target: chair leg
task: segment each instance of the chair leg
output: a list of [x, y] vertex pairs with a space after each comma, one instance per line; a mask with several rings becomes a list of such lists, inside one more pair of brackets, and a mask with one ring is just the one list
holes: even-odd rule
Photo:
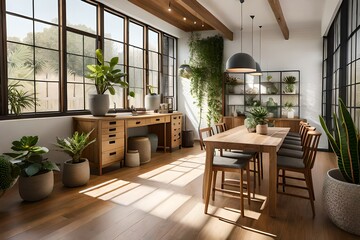
[[282, 173], [282, 184], [283, 192], [285, 192], [286, 179], [285, 176], [285, 170], [283, 169], [281, 169]]
[[314, 198], [314, 193], [312, 189], [312, 187], [310, 181], [310, 176], [308, 176], [312, 173], [309, 174], [309, 172], [304, 172], [304, 174], [305, 180], [309, 195], [309, 199], [311, 204], [313, 216], [313, 218], [315, 217], [315, 213]]
[[261, 183], [261, 174], [260, 159], [259, 158], [255, 158], [255, 159], [257, 166], [258, 181], [258, 184], [260, 187]]
[[259, 152], [258, 155], [259, 155], [260, 165], [261, 170], [260, 171], [261, 175], [261, 179], [263, 179], [263, 156], [261, 152]]
[[243, 170], [241, 170], [240, 173], [240, 194], [241, 198], [240, 202], [241, 216], [244, 217], [244, 201], [243, 186]]
[[225, 176], [225, 172], [223, 171], [222, 170], [221, 179], [221, 189], [224, 189]]
[[213, 172], [213, 176], [212, 191], [212, 200], [215, 201], [215, 190], [216, 184], [217, 172], [215, 169]]
[[[247, 184], [247, 192], [248, 202], [249, 206], [251, 202], [250, 197], [251, 199], [250, 185], [251, 185], [250, 181], [250, 177], [249, 162], [246, 168]], [[254, 190], [254, 196], [253, 196], [255, 199], [255, 192]]]
[[313, 194], [313, 199], [315, 202], [315, 197], [313, 183], [311, 171], [309, 173], [309, 181], [311, 185], [311, 189]]

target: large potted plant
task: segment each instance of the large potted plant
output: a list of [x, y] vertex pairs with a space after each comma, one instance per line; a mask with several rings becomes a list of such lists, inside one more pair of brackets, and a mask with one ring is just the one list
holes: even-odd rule
[[254, 106], [249, 112], [252, 116], [257, 125], [256, 126], [256, 133], [263, 134], [261, 135], [266, 135], [268, 131], [268, 120], [267, 118], [268, 112], [266, 108], [261, 106]]
[[4, 155], [0, 155], [0, 197], [4, 195], [6, 191], [12, 187], [16, 182], [20, 173], [20, 170], [18, 166], [9, 161], [9, 159]]
[[13, 141], [11, 149], [15, 152], [11, 153], [4, 153], [13, 158], [12, 162], [20, 168], [19, 187], [19, 193], [23, 200], [28, 201], [37, 201], [47, 197], [52, 192], [54, 184], [54, 178], [53, 171], [59, 171], [58, 166], [54, 163], [43, 158], [43, 154], [49, 151], [46, 147], [37, 146], [38, 136], [24, 136], [19, 140]]
[[62, 139], [57, 137], [57, 142], [55, 145], [71, 157], [71, 159], [64, 162], [62, 174], [62, 182], [64, 186], [69, 187], [76, 187], [84, 185], [89, 181], [90, 177], [90, 172], [89, 161], [85, 158], [81, 158], [82, 153], [85, 148], [96, 141], [97, 139], [89, 140], [90, 135], [93, 130], [89, 131], [91, 132], [79, 134], [76, 130], [72, 137]]
[[339, 98], [339, 118], [334, 112], [334, 134], [331, 134], [326, 125], [324, 120], [320, 115], [320, 122], [329, 140], [330, 144], [338, 159], [338, 168], [329, 170], [326, 175], [323, 188], [323, 195], [324, 207], [329, 217], [336, 225], [344, 230], [354, 234], [360, 235], [360, 213], [359, 209], [360, 197], [360, 160], [359, 156], [360, 150], [360, 138], [359, 133], [355, 126], [350, 114], [342, 100]]
[[98, 64], [87, 65], [87, 67], [90, 72], [85, 76], [88, 78], [94, 80], [97, 94], [90, 94], [89, 99], [89, 106], [91, 113], [95, 116], [103, 116], [108, 112], [109, 108], [109, 97], [106, 93], [107, 90], [111, 95], [115, 95], [115, 90], [114, 86], [116, 85], [124, 88], [128, 88], [128, 83], [122, 79], [126, 74], [121, 72], [121, 70], [115, 68], [119, 61], [118, 57], [112, 57], [109, 63], [104, 61], [104, 58], [101, 50], [97, 48], [96, 53]]

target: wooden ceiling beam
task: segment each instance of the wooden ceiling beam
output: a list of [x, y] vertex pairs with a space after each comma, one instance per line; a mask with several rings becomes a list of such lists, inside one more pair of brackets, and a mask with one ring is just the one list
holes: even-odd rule
[[208, 10], [195, 0], [176, 0], [174, 1], [183, 7], [189, 12], [193, 15], [200, 19], [204, 22], [206, 23], [223, 34], [223, 36], [230, 40], [233, 40], [233, 32], [229, 29], [221, 22], [211, 13]]
[[279, 0], [268, 0], [268, 2], [274, 14], [280, 28], [282, 32], [285, 39], [286, 40], [290, 39], [289, 38], [289, 30], [286, 23], [282, 10]]

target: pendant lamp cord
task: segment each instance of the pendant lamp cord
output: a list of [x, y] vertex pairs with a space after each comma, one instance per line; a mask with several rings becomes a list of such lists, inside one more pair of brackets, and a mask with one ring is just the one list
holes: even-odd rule
[[252, 56], [254, 56], [253, 51], [254, 39], [253, 28], [254, 18], [255, 16], [254, 15], [250, 15], [250, 16], [252, 20]]
[[262, 40], [261, 30], [262, 26], [259, 26], [260, 32], [260, 40], [259, 38], [260, 43], [259, 50], [260, 55], [259, 58], [260, 56], [259, 63], [261, 67], [261, 62], [262, 54], [261, 56], [262, 51], [261, 53], [262, 47], [261, 49], [262, 44], [261, 40]]
[[243, 24], [243, 2], [244, 1], [240, 0], [241, 6], [241, 27], [240, 31], [241, 43], [241, 51], [242, 53], [242, 48], [243, 42], [242, 38]]

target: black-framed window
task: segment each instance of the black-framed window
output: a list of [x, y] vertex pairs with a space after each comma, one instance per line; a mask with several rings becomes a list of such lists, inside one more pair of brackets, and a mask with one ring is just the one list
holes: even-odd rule
[[[1, 0], [0, 13], [5, 14], [2, 18], [7, 20], [0, 35], [0, 51], [2, 59], [9, 60], [0, 62], [0, 119], [10, 119], [15, 117], [10, 111], [7, 99], [7, 85], [19, 81], [24, 91], [28, 91], [36, 101], [35, 107], [24, 109], [22, 117], [53, 116], [88, 113], [88, 94], [96, 92], [93, 81], [83, 77], [87, 71], [86, 65], [96, 63], [95, 49], [99, 48], [103, 49], [105, 61], [115, 56], [119, 57], [118, 67], [128, 75], [124, 78], [129, 82], [129, 89], [118, 88], [115, 95], [110, 97], [110, 101], [119, 109], [128, 108], [127, 95], [128, 91], [135, 91], [136, 107], [143, 107], [144, 97], [148, 92], [147, 85], [152, 85], [155, 91], [165, 98], [176, 98], [176, 65], [177, 39], [159, 30], [93, 0], [30, 0], [26, 1], [16, 0]], [[16, 56], [17, 51], [22, 51], [21, 58]]]

